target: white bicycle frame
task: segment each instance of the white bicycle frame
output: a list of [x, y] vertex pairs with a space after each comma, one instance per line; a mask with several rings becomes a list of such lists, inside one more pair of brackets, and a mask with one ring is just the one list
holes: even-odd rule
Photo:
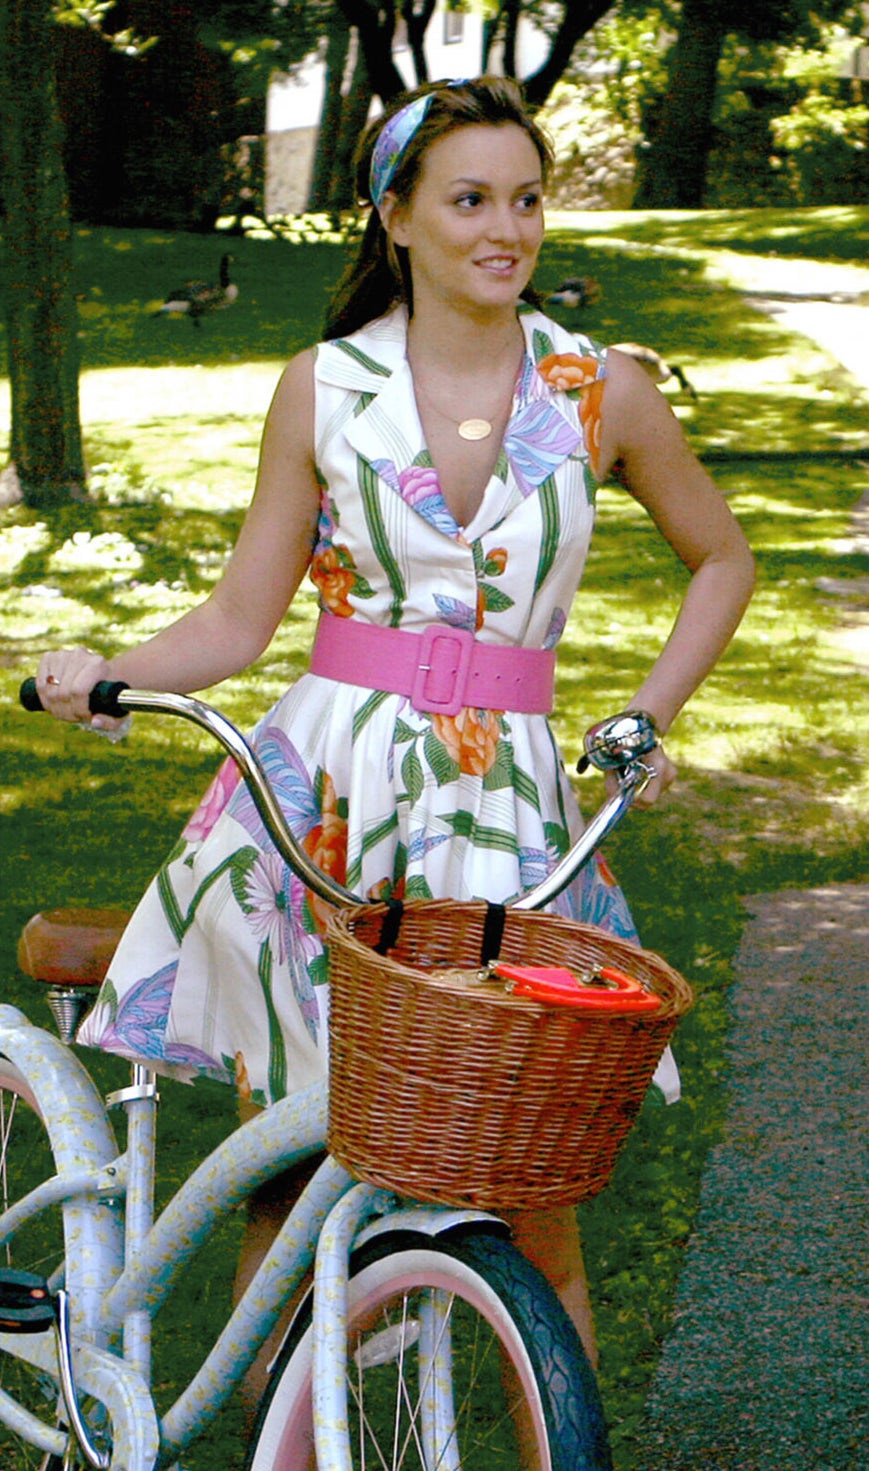
[[[346, 1329], [350, 1252], [364, 1238], [403, 1226], [435, 1237], [462, 1222], [496, 1220], [485, 1212], [403, 1203], [387, 1191], [358, 1182], [328, 1156], [290, 1212], [266, 1257], [194, 1378], [160, 1421], [150, 1391], [151, 1319], [224, 1214], [265, 1181], [324, 1146], [327, 1129], [327, 1082], [280, 1101], [232, 1133], [198, 1167], [154, 1220], [157, 1088], [153, 1073], [137, 1065], [130, 1085], [104, 1100], [71, 1048], [8, 1005], [0, 1005], [0, 1053], [21, 1073], [49, 1136], [58, 1172], [0, 1215], [0, 1246], [51, 1205], [62, 1204], [66, 1245], [63, 1282], [50, 1283], [70, 1309], [69, 1345], [64, 1364], [64, 1333], [0, 1333], [0, 1350], [45, 1370], [62, 1384], [65, 1418], [86, 1462], [97, 1471], [149, 1471], [172, 1464], [219, 1413], [272, 1331], [288, 1298], [314, 1265], [313, 1340], [314, 1428], [318, 1471], [352, 1471], [346, 1383]], [[117, 698], [121, 709], [178, 713], [211, 731], [237, 760], [277, 849], [308, 884], [333, 902], [358, 902], [358, 897], [321, 875], [289, 833], [252, 748], [219, 711], [187, 697], [124, 691]], [[590, 732], [585, 746], [595, 764], [620, 770], [620, 788], [586, 828], [582, 841], [538, 888], [520, 899], [515, 907], [541, 907], [561, 891], [608, 831], [616, 825], [649, 775], [632, 727], [618, 737], [625, 751], [618, 761], [608, 759], [618, 740], [607, 737], [595, 756], [595, 737], [603, 725]], [[420, 1432], [432, 1466], [457, 1471], [446, 1324], [435, 1303], [421, 1329], [420, 1362], [426, 1388]], [[63, 1458], [70, 1435], [39, 1420], [0, 1389], [0, 1421], [29, 1443]], [[103, 1404], [111, 1423], [111, 1456], [94, 1446], [77, 1408], [83, 1394]], [[128, 1114], [127, 1150], [119, 1154], [108, 1111], [122, 1105]]]
[[[360, 1183], [328, 1157], [294, 1206], [268, 1254], [196, 1375], [159, 1423], [149, 1388], [151, 1319], [225, 1212], [272, 1175], [318, 1149], [325, 1140], [327, 1095], [325, 1083], [283, 1100], [232, 1133], [188, 1178], [155, 1221], [150, 1220], [155, 1161], [153, 1122], [157, 1100], [153, 1076], [140, 1068], [132, 1086], [106, 1101], [125, 1105], [131, 1122], [127, 1152], [119, 1155], [105, 1105], [78, 1059], [60, 1040], [32, 1025], [14, 1007], [0, 1005], [0, 1052], [27, 1079], [54, 1148], [58, 1172], [0, 1216], [0, 1245], [50, 1205], [62, 1203], [67, 1249], [65, 1289], [74, 1310], [71, 1326], [75, 1388], [104, 1404], [112, 1425], [112, 1460], [93, 1452], [93, 1464], [142, 1471], [173, 1463], [219, 1413], [278, 1321], [282, 1307], [316, 1259], [314, 1301], [315, 1440], [320, 1471], [352, 1471], [349, 1436], [337, 1437], [336, 1427], [346, 1426], [346, 1308], [349, 1253], [358, 1239], [401, 1226], [435, 1236], [463, 1221], [495, 1219], [485, 1213], [430, 1206], [406, 1207], [388, 1192]], [[0, 1390], [0, 1420], [25, 1440], [60, 1457], [67, 1448], [67, 1432], [44, 1425]], [[31, 1335], [0, 1333], [0, 1349], [60, 1378], [57, 1340], [47, 1332]], [[432, 1405], [433, 1423], [449, 1438], [453, 1423], [448, 1374], [428, 1373], [433, 1393], [446, 1393], [447, 1401]], [[442, 1332], [432, 1331], [441, 1355], [449, 1350]]]

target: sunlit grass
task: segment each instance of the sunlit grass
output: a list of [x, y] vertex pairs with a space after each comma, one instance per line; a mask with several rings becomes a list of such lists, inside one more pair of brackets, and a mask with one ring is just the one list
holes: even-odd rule
[[[686, 1100], [674, 1110], [647, 1109], [607, 1191], [581, 1211], [602, 1345], [602, 1378], [620, 1471], [632, 1469], [631, 1436], [666, 1319], [705, 1157], [720, 1123], [730, 964], [745, 920], [740, 898], [758, 890], [865, 877], [869, 870], [868, 675], [835, 637], [842, 610], [819, 584], [869, 573], [847, 544], [850, 512], [865, 489], [865, 467], [853, 452], [868, 441], [866, 400], [827, 354], [749, 307], [729, 282], [735, 253], [780, 251], [850, 264], [864, 258], [869, 210], [584, 217], [555, 223], [538, 274], [547, 288], [567, 274], [594, 274], [603, 287], [600, 303], [575, 324], [604, 341], [645, 340], [682, 365], [698, 388], [698, 400], [667, 390], [692, 444], [706, 459], [756, 549], [760, 574], [756, 598], [729, 652], [673, 729], [668, 745], [681, 770], [671, 801], [650, 816], [632, 816], [608, 848], [646, 941], [696, 982], [699, 1003], [679, 1032]], [[14, 948], [19, 927], [33, 910], [62, 903], [132, 904], [172, 842], [219, 758], [200, 734], [175, 723], [137, 716], [132, 738], [119, 748], [24, 714], [14, 705], [18, 684], [46, 648], [75, 641], [115, 650], [152, 633], [204, 595], [218, 575], [253, 485], [263, 413], [288, 353], [317, 337], [324, 303], [344, 260], [342, 246], [96, 231], [78, 235], [83, 417], [95, 499], [47, 518], [18, 506], [0, 518], [0, 694], [5, 702], [0, 734], [0, 940], [7, 998], [44, 1015], [14, 972]], [[555, 727], [570, 761], [588, 723], [626, 703], [667, 635], [685, 577], [635, 502], [609, 486], [600, 493], [597, 531], [588, 570], [562, 645]], [[305, 591], [255, 669], [214, 693], [233, 719], [247, 727], [305, 666], [316, 609]], [[233, 1125], [234, 1106], [226, 1090], [165, 1088], [164, 1136], [173, 1142], [172, 1174]], [[148, 315], [165, 290], [187, 276], [213, 274], [225, 248], [238, 256], [239, 303], [200, 328]], [[197, 1471], [240, 1466], [237, 1436], [222, 1434], [184, 1461]], [[195, 1306], [179, 1340], [208, 1336], [207, 1312]], [[597, 780], [584, 777], [577, 788], [587, 809], [600, 795]], [[118, 1078], [113, 1060], [88, 1058], [103, 1080]], [[214, 1289], [228, 1293], [229, 1273], [221, 1262]], [[180, 1374], [171, 1343], [164, 1377]]]
[[869, 206], [849, 205], [817, 208], [752, 208], [729, 210], [646, 211], [549, 213], [550, 229], [568, 228], [584, 235], [623, 235], [633, 241], [676, 249], [717, 251], [730, 250], [760, 257], [794, 256], [810, 260], [864, 264], [869, 254]]

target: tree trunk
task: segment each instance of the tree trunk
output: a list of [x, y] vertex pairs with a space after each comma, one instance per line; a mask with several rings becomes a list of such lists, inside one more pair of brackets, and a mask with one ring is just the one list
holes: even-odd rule
[[357, 41], [353, 75], [348, 94], [345, 98], [333, 168], [330, 196], [330, 208], [334, 213], [355, 208], [358, 202], [356, 195], [353, 162], [356, 147], [367, 122], [371, 106], [372, 91], [364, 53]]
[[318, 131], [312, 178], [307, 207], [312, 212], [320, 212], [329, 209], [332, 197], [332, 184], [339, 139], [343, 106], [342, 90], [350, 46], [351, 30], [342, 10], [336, 6], [332, 13], [327, 40], [324, 97]]
[[375, 0], [336, 0], [349, 24], [356, 27], [368, 71], [372, 92], [385, 103], [405, 90], [406, 85], [392, 58], [392, 49], [395, 27], [395, 0], [389, 0], [381, 5]]
[[636, 208], [701, 208], [705, 191], [707, 161], [712, 142], [712, 118], [716, 95], [718, 63], [727, 30], [726, 11], [712, 0], [683, 0], [678, 37], [671, 51], [667, 89], [649, 121], [649, 146], [641, 162], [640, 184], [634, 203]]
[[613, 0], [565, 0], [561, 22], [546, 60], [539, 70], [524, 80], [524, 92], [529, 107], [535, 111], [542, 107], [569, 64], [576, 44], [613, 6]]
[[519, 22], [519, 0], [507, 0], [504, 9], [504, 40], [503, 71], [506, 76], [513, 77], [517, 76], [516, 65], [516, 51]]
[[402, 13], [406, 24], [408, 41], [413, 59], [416, 83], [421, 84], [429, 80], [424, 47], [424, 40], [426, 31], [435, 9], [435, 0], [425, 0], [417, 7], [417, 0], [403, 0]]
[[54, 81], [53, 21], [50, 0], [0, 0], [0, 146], [4, 179], [5, 225], [6, 313], [12, 409], [11, 458], [25, 502], [36, 507], [57, 506], [84, 494], [85, 476], [79, 413], [77, 311], [72, 289], [72, 241], [66, 184], [62, 162], [62, 137]]

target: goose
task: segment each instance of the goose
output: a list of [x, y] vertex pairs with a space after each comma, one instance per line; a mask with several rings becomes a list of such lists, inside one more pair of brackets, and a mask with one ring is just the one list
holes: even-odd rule
[[238, 285], [230, 279], [230, 267], [234, 261], [232, 255], [227, 253], [221, 257], [219, 271], [219, 284], [193, 280], [168, 294], [165, 300], [153, 316], [185, 314], [190, 317], [194, 325], [198, 326], [201, 317], [229, 306], [238, 298]]
[[583, 310], [595, 305], [601, 298], [601, 287], [595, 279], [589, 276], [566, 278], [547, 299], [549, 304], [562, 306], [570, 310]]
[[[620, 342], [611, 346], [631, 357], [641, 365], [655, 384], [659, 386], [674, 378], [690, 396], [697, 399], [697, 392], [680, 367], [667, 361], [651, 347], [633, 342]], [[599, 283], [591, 277], [566, 277], [556, 290], [547, 297], [548, 304], [560, 306], [572, 311], [587, 309], [599, 301], [602, 293]]]
[[683, 370], [677, 365], [668, 363], [657, 351], [648, 346], [632, 342], [622, 342], [612, 344], [613, 349], [633, 358], [643, 368], [654, 383], [660, 386], [671, 379], [675, 379], [692, 398], [697, 398], [697, 391], [687, 378]]

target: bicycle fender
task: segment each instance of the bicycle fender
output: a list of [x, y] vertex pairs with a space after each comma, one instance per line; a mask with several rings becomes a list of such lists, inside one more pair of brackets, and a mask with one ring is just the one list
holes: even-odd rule
[[509, 1228], [504, 1220], [488, 1212], [440, 1206], [418, 1205], [395, 1209], [365, 1225], [354, 1240], [354, 1249], [381, 1235], [398, 1230], [410, 1231], [434, 1237], [444, 1235], [457, 1228], [475, 1224], [483, 1224], [498, 1228], [498, 1233], [509, 1236]]

